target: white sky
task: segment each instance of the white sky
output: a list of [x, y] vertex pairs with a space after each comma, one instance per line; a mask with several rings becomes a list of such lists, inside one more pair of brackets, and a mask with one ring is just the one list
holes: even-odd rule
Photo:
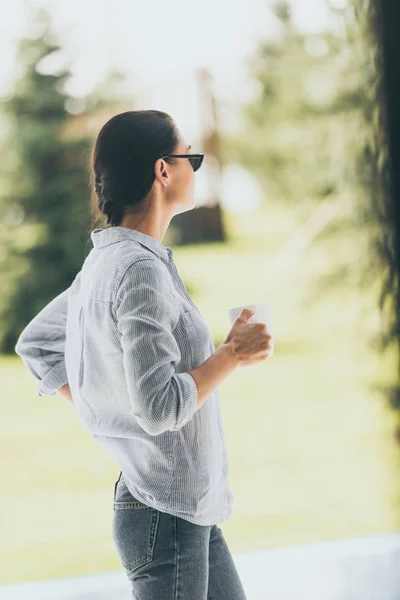
[[[194, 87], [193, 69], [200, 66], [209, 67], [213, 73], [216, 92], [221, 99], [237, 103], [251, 95], [251, 87], [246, 77], [245, 58], [250, 55], [259, 40], [275, 34], [275, 22], [268, 9], [269, 0], [167, 0], [32, 0], [31, 4], [50, 8], [55, 28], [58, 32], [73, 68], [74, 76], [69, 90], [79, 96], [89, 92], [109, 68], [118, 67], [127, 73], [132, 94], [149, 108], [149, 104], [176, 105], [179, 112], [179, 97], [187, 104], [188, 87]], [[15, 69], [14, 54], [15, 42], [26, 30], [29, 15], [24, 7], [24, 0], [0, 0], [1, 14], [0, 47], [0, 94], [9, 88]], [[293, 0], [294, 17], [301, 27], [311, 31], [316, 31], [327, 24], [329, 17], [325, 0]], [[336, 4], [343, 4], [343, 0], [335, 0]]]
[[[268, 8], [270, 0], [140, 0], [31, 0], [30, 5], [49, 7], [57, 34], [73, 72], [68, 92], [82, 97], [95, 86], [112, 67], [127, 73], [127, 87], [133, 98], [132, 109], [153, 108], [169, 112], [193, 147], [201, 132], [201, 112], [194, 70], [199, 67], [209, 67], [213, 76], [213, 87], [219, 102], [220, 127], [233, 128], [239, 123], [241, 103], [251, 97], [254, 89], [247, 75], [245, 61], [252, 53], [258, 42], [276, 34], [276, 23]], [[24, 0], [0, 0], [1, 17], [0, 28], [0, 94], [7, 93], [18, 68], [15, 59], [16, 40], [27, 31], [29, 16]], [[311, 33], [317, 32], [332, 22], [325, 0], [291, 0], [295, 20], [301, 28]], [[342, 6], [346, 0], [330, 0], [332, 4]]]

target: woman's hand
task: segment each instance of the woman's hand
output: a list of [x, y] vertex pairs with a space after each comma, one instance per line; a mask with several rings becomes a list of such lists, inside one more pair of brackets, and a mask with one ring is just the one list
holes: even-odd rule
[[57, 393], [67, 399], [73, 406], [74, 404], [69, 385], [68, 383], [63, 386], [59, 388], [58, 387]]
[[223, 343], [231, 346], [238, 360], [238, 366], [249, 366], [254, 365], [268, 358], [270, 352], [273, 348], [273, 342], [272, 337], [268, 332], [267, 327], [265, 323], [248, 323], [249, 319], [256, 313], [248, 308], [243, 308], [240, 314], [235, 320], [229, 333], [226, 339]]

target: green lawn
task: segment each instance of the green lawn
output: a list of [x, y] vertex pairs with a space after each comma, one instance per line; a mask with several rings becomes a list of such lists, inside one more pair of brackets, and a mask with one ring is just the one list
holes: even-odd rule
[[[219, 344], [229, 331], [228, 307], [263, 300], [270, 300], [274, 323], [275, 357], [256, 366], [238, 369], [221, 384], [221, 403], [230, 464], [230, 482], [236, 501], [231, 519], [221, 525], [233, 553], [322, 540], [400, 531], [400, 453], [393, 434], [397, 420], [384, 399], [372, 386], [376, 384], [397, 381], [397, 365], [394, 351], [380, 357], [370, 349], [368, 341], [378, 327], [375, 292], [362, 290], [357, 283], [338, 285], [326, 294], [313, 295], [313, 286], [334, 262], [357, 255], [359, 239], [345, 234], [333, 242], [321, 236], [289, 267], [280, 273], [272, 259], [283, 247], [305, 214], [271, 208], [225, 217], [230, 235], [228, 243], [175, 249], [175, 260], [184, 281]], [[68, 576], [121, 568], [111, 537], [112, 499], [118, 468], [102, 448], [94, 443], [72, 407], [61, 397], [38, 397], [36, 384], [17, 357], [3, 357], [0, 363], [3, 394], [0, 443], [2, 454], [1, 532], [1, 584]]]

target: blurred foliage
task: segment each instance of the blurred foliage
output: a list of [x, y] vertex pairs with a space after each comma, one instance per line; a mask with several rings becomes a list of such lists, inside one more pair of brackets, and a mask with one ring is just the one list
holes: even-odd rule
[[60, 55], [60, 49], [51, 35], [47, 12], [40, 10], [36, 14], [36, 25], [42, 25], [42, 35], [20, 40], [18, 51], [18, 62], [21, 72], [11, 95], [3, 100], [1, 108], [9, 129], [3, 152], [8, 158], [8, 174], [2, 173], [1, 222], [1, 251], [0, 268], [3, 285], [0, 309], [0, 348], [2, 352], [13, 352], [17, 335], [41, 308], [71, 283], [82, 263], [84, 237], [89, 219], [88, 203], [85, 199], [87, 188], [85, 169], [88, 155], [89, 139], [63, 140], [62, 131], [70, 116], [66, 108], [68, 97], [63, 88], [70, 74], [66, 67], [48, 70], [49, 61]]
[[[322, 276], [316, 278], [304, 300], [307, 307], [337, 284], [372, 286], [377, 279], [382, 280], [382, 271], [394, 262], [391, 230], [388, 155], [384, 122], [385, 104], [382, 89], [381, 47], [377, 9], [378, 4], [370, 0], [351, 0], [340, 9], [328, 4], [332, 14], [332, 23], [329, 29], [313, 34], [298, 30], [293, 22], [289, 2], [280, 0], [270, 7], [279, 24], [279, 33], [274, 37], [262, 42], [249, 60], [248, 69], [258, 89], [256, 97], [243, 107], [243, 129], [236, 136], [226, 136], [224, 147], [225, 160], [238, 162], [254, 173], [263, 184], [266, 199], [272, 208], [274, 202], [286, 202], [288, 207], [302, 203], [312, 206], [331, 200], [342, 206], [335, 217], [319, 232], [328, 242], [334, 240], [340, 245], [341, 236], [346, 232], [354, 236], [357, 250], [343, 261], [334, 260]], [[384, 303], [390, 304], [395, 290], [396, 268], [389, 268], [379, 301], [382, 312], [382, 330], [379, 339], [372, 340], [381, 350], [395, 338], [396, 324], [393, 320], [393, 309], [387, 321]]]
[[258, 87], [258, 95], [244, 107], [243, 131], [236, 138], [228, 137], [225, 146], [226, 155], [229, 159], [238, 161], [256, 174], [264, 185], [268, 196], [296, 204], [308, 198], [320, 199], [342, 190], [345, 185], [354, 185], [354, 160], [344, 160], [349, 137], [354, 135], [356, 143], [362, 113], [363, 97], [353, 53], [338, 14], [338, 27], [313, 35], [297, 30], [293, 22], [288, 2], [279, 2], [271, 7], [279, 23], [279, 33], [261, 44], [248, 62], [249, 71]]
[[[66, 91], [71, 72], [65, 64], [65, 58], [52, 32], [48, 13], [43, 9], [35, 9], [32, 21], [33, 35], [19, 41], [17, 63], [19, 68], [12, 92], [0, 102], [1, 118], [4, 125], [2, 140], [2, 164], [0, 168], [0, 275], [2, 283], [2, 293], [0, 299], [0, 353], [13, 353], [18, 335], [30, 320], [50, 301], [69, 286], [80, 269], [88, 251], [91, 219], [89, 180], [89, 159], [94, 136], [91, 129], [95, 130], [106, 120], [101, 109], [114, 101], [122, 78], [119, 73], [112, 73], [101, 85], [85, 98], [72, 98]], [[100, 113], [94, 126], [90, 127], [90, 116], [96, 111]]]
[[[226, 133], [223, 142], [225, 161], [241, 163], [261, 180], [270, 206], [275, 202], [308, 206], [311, 211], [325, 201], [340, 203], [340, 209], [318, 234], [328, 243], [334, 241], [339, 245], [341, 236], [345, 231], [354, 237], [360, 253], [335, 260], [310, 286], [304, 301], [309, 306], [338, 283], [369, 285], [384, 276], [379, 302], [382, 312], [381, 348], [398, 338], [398, 267], [395, 254], [396, 242], [392, 215], [395, 202], [390, 186], [382, 74], [382, 49], [378, 3], [371, 0], [349, 0], [347, 7], [332, 10], [332, 27], [317, 34], [306, 33], [295, 28], [288, 1], [280, 0], [270, 7], [278, 24], [278, 34], [261, 43], [249, 60], [248, 67], [258, 90], [255, 98], [243, 107], [243, 128], [235, 137]], [[2, 100], [0, 116], [3, 125], [2, 162], [0, 169], [0, 273], [3, 286], [0, 301], [0, 352], [13, 352], [17, 336], [29, 320], [58, 293], [68, 287], [80, 268], [87, 252], [89, 228], [103, 224], [91, 222], [89, 195], [89, 157], [94, 131], [98, 131], [112, 105], [122, 101], [124, 76], [114, 72], [86, 98], [73, 98], [65, 91], [71, 72], [65, 67], [53, 68], [62, 53], [52, 34], [46, 12], [40, 8], [36, 13], [36, 36], [21, 40], [18, 58], [19, 72], [13, 93]], [[92, 115], [98, 115], [91, 128], [87, 126]]]
[[[390, 35], [383, 28], [383, 11], [388, 8], [376, 0], [353, 0], [357, 37], [360, 50], [363, 84], [365, 89], [364, 116], [364, 126], [366, 130], [366, 140], [360, 164], [360, 176], [362, 171], [366, 187], [365, 220], [373, 225], [369, 229], [369, 241], [370, 273], [373, 278], [380, 277], [382, 284], [379, 299], [379, 305], [381, 312], [382, 322], [380, 345], [383, 350], [393, 343], [398, 347], [400, 336], [399, 274], [399, 256], [397, 202], [391, 174], [394, 167], [390, 159], [389, 150], [389, 129], [387, 85], [386, 77], [387, 73], [384, 54], [384, 35]], [[386, 47], [392, 46], [394, 40], [386, 40]]]

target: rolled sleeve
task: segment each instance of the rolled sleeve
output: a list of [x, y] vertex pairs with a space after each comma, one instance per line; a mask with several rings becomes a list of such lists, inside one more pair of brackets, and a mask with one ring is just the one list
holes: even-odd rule
[[67, 317], [69, 288], [67, 288], [43, 308], [28, 324], [19, 336], [14, 350], [21, 358], [26, 367], [38, 382], [38, 396], [55, 396], [59, 388], [68, 383], [65, 360], [66, 321]]
[[196, 382], [188, 372], [177, 373], [176, 369], [181, 361], [181, 353], [173, 332], [179, 318], [179, 310], [169, 292], [164, 279], [169, 276], [162, 264], [157, 259], [147, 258], [137, 261], [128, 267], [118, 287], [115, 299], [115, 311], [117, 327], [120, 332], [126, 382], [132, 408], [131, 412], [141, 427], [150, 435], [159, 435], [164, 432], [180, 429], [193, 417], [198, 397]]
[[180, 412], [173, 428], [174, 430], [178, 430], [192, 418], [195, 411], [198, 398], [198, 394], [197, 385], [193, 377], [187, 372], [174, 375], [175, 379], [178, 377], [183, 389], [186, 400], [181, 408]]
[[63, 358], [58, 363], [53, 366], [46, 374], [39, 383], [38, 388], [38, 396], [52, 396], [56, 395], [58, 389], [64, 385], [68, 383], [68, 379], [67, 375], [65, 362]]

